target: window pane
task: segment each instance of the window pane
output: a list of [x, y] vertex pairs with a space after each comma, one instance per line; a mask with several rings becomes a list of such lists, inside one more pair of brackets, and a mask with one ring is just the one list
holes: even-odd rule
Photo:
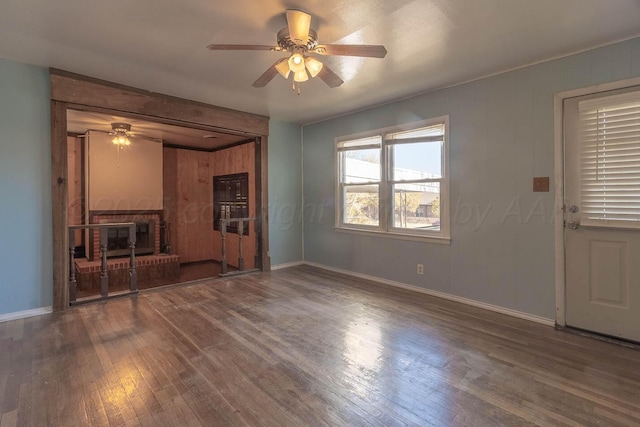
[[393, 200], [394, 206], [393, 227], [398, 228], [432, 231], [440, 231], [440, 221], [441, 217], [440, 206], [440, 182], [430, 182], [428, 183], [404, 184], [397, 184], [393, 185]]
[[380, 149], [368, 149], [364, 150], [355, 150], [342, 152], [342, 182], [347, 184], [356, 183], [362, 183], [376, 181], [380, 181]]
[[374, 185], [346, 186], [344, 192], [344, 224], [370, 225], [379, 226], [379, 185]]
[[442, 178], [442, 142], [425, 142], [423, 143], [412, 143], [392, 145], [389, 149], [392, 151], [393, 171], [393, 181], [410, 180], [415, 180], [429, 178]]

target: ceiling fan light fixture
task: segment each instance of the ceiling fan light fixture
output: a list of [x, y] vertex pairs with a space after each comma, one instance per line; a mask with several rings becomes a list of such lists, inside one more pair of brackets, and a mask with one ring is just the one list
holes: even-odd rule
[[288, 61], [289, 69], [295, 73], [298, 73], [305, 70], [305, 62], [304, 58], [302, 54], [298, 52], [294, 52], [290, 57]]
[[278, 72], [286, 79], [288, 78], [291, 71], [288, 61], [283, 60], [282, 62], [278, 63], [275, 67]]
[[131, 125], [126, 123], [113, 123], [111, 124], [113, 132], [115, 136], [112, 140], [113, 144], [120, 146], [130, 146], [131, 142], [128, 137], [127, 133], [131, 130]]
[[112, 139], [113, 144], [120, 146], [129, 146], [131, 143], [126, 134], [118, 134]]
[[308, 80], [308, 75], [306, 70], [303, 66], [303, 69], [299, 71], [296, 71], [294, 74], [293, 80], [296, 82], [304, 82]]
[[309, 57], [308, 56], [305, 60], [306, 69], [308, 70], [312, 78], [316, 77], [323, 67], [323, 63], [313, 58]]

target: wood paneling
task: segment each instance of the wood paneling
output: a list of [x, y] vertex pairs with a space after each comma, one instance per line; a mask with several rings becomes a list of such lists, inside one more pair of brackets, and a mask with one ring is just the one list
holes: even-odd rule
[[0, 425], [52, 426], [119, 425], [215, 426], [256, 425], [279, 426], [640, 426], [640, 356], [637, 350], [557, 331], [550, 327], [436, 298], [308, 267], [298, 267], [140, 294], [136, 297], [83, 306], [65, 312], [0, 323]]
[[[213, 230], [213, 176], [249, 172], [249, 216], [254, 217], [256, 210], [255, 163], [255, 148], [253, 142], [210, 153], [199, 151], [170, 148], [164, 148], [165, 156], [175, 157], [175, 173], [169, 169], [165, 171], [165, 179], [175, 175], [175, 192], [170, 203], [175, 205], [175, 217], [172, 236], [175, 253], [179, 255], [182, 263], [221, 259], [221, 232]], [[251, 226], [248, 236], [244, 236], [243, 241], [245, 268], [254, 268], [255, 240], [255, 230]], [[232, 266], [237, 264], [238, 250], [238, 235], [228, 233], [227, 238], [227, 258]], [[165, 189], [165, 203], [169, 202], [171, 189]], [[170, 164], [171, 169], [174, 165]]]
[[68, 280], [69, 272], [67, 259], [68, 255], [67, 208], [68, 195], [67, 154], [66, 106], [63, 102], [51, 101], [51, 127], [52, 141], [60, 141], [56, 144], [52, 144], [51, 152], [52, 160], [52, 225], [53, 233], [52, 237], [53, 243], [53, 298], [52, 307], [55, 311], [64, 309], [68, 307], [69, 295]]
[[[249, 217], [256, 217], [256, 182], [255, 159], [255, 144], [254, 142], [211, 153], [212, 159], [212, 164], [211, 175], [224, 175], [248, 172], [249, 190]], [[254, 268], [254, 257], [256, 248], [255, 241], [256, 237], [254, 224], [251, 224], [248, 236], [243, 236], [244, 265], [246, 269]], [[226, 241], [227, 251], [227, 259], [230, 265], [237, 265], [239, 242], [237, 234], [228, 233]], [[221, 235], [217, 230], [213, 236], [214, 259], [221, 260]]]
[[186, 123], [202, 124], [219, 128], [243, 132], [256, 135], [268, 135], [268, 117], [214, 106], [155, 93], [57, 70], [51, 70], [51, 99], [72, 104], [97, 107], [124, 112], [143, 114], [149, 116], [166, 118]]

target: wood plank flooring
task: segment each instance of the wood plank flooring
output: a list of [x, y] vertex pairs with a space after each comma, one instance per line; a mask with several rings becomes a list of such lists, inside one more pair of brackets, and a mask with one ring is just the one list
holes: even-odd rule
[[239, 425], [294, 426], [393, 426], [397, 425], [442, 426], [525, 426], [640, 425], [640, 352], [475, 308], [305, 266], [149, 292], [137, 296], [82, 306], [59, 313], [0, 323], [0, 426], [156, 426]]

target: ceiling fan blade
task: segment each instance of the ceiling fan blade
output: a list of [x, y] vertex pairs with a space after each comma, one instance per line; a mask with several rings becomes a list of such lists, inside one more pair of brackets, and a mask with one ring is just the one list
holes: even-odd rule
[[267, 51], [278, 51], [282, 49], [278, 46], [258, 45], [252, 45], [230, 44], [211, 44], [206, 47], [210, 50], [221, 50], [228, 51], [232, 50]]
[[387, 51], [383, 45], [318, 45], [315, 49], [310, 52], [322, 55], [347, 56], [382, 58], [386, 57]]
[[337, 87], [343, 84], [345, 82], [334, 72], [325, 64], [324, 64], [317, 76], [330, 87], [333, 88]]
[[286, 9], [286, 15], [290, 39], [298, 45], [307, 45], [311, 20], [311, 15], [301, 11], [292, 9]]
[[282, 62], [287, 60], [287, 58], [282, 58], [277, 61], [260, 76], [252, 85], [253, 87], [260, 88], [266, 86], [278, 73], [276, 66]]

